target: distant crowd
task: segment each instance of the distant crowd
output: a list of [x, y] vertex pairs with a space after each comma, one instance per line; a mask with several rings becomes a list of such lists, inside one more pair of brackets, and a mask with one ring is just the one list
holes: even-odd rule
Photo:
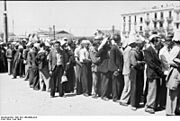
[[122, 106], [126, 106], [131, 105], [131, 109], [134, 111], [141, 107], [145, 107], [145, 112], [153, 114], [157, 111], [166, 110], [166, 115], [169, 116], [180, 115], [180, 31], [175, 31], [173, 35], [168, 35], [163, 38], [156, 33], [153, 33], [150, 37], [146, 39], [137, 33], [135, 33], [125, 36], [120, 36], [119, 34], [107, 35], [99, 31], [94, 37], [93, 41], [88, 40], [85, 38], [81, 38], [76, 41], [66, 38], [60, 40], [48, 41], [45, 42], [41, 40], [31, 41], [28, 40], [24, 41], [16, 42], [0, 43], [0, 72], [7, 72], [15, 80], [18, 76], [29, 82], [29, 87], [35, 90], [47, 91], [50, 95], [51, 98], [55, 98], [55, 92], [61, 97], [66, 97], [66, 94], [71, 93], [77, 95], [92, 96], [92, 98], [100, 98], [105, 101], [112, 100]]

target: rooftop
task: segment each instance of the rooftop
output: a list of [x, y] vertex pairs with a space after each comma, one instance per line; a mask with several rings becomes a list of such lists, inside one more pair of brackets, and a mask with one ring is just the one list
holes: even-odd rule
[[135, 15], [147, 13], [156, 12], [154, 11], [159, 11], [172, 10], [176, 8], [180, 8], [180, 6], [174, 5], [167, 5], [165, 6], [161, 5], [160, 7], [156, 6], [153, 7], [148, 9], [149, 8], [145, 8], [138, 11], [135, 11], [127, 13], [121, 14], [121, 16]]

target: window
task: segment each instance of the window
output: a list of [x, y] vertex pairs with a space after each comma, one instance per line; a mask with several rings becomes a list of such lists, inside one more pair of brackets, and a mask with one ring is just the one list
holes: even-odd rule
[[125, 22], [125, 17], [123, 17], [123, 21]]
[[163, 18], [163, 12], [161, 12], [161, 18]]
[[176, 24], [176, 28], [179, 29], [179, 24]]
[[172, 11], [169, 11], [169, 16], [171, 19], [172, 15]]
[[156, 12], [154, 17], [157, 18], [157, 14]]
[[129, 22], [131, 22], [131, 16], [129, 16]]
[[142, 26], [140, 26], [140, 31], [142, 31]]
[[160, 23], [160, 27], [163, 27], [163, 23], [161, 21]]
[[140, 23], [144, 22], [143, 21], [143, 18], [141, 16], [140, 18]]
[[154, 28], [157, 28], [157, 23], [154, 23]]

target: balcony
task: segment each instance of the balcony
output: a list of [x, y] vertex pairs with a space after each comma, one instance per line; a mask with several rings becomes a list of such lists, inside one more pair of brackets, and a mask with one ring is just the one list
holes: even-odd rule
[[167, 31], [170, 32], [168, 31], [173, 31], [173, 27], [171, 26], [167, 26]]
[[164, 18], [160, 18], [159, 21], [161, 23], [163, 23], [165, 21]]
[[156, 23], [159, 21], [157, 18], [153, 18], [152, 20], [155, 24]]
[[174, 24], [176, 24], [180, 23], [180, 19], [178, 18], [174, 20]]
[[157, 30], [160, 32], [165, 32], [165, 31], [164, 27], [161, 27]]
[[175, 13], [179, 14], [180, 12], [180, 8], [175, 8], [174, 11]]
[[150, 19], [148, 18], [147, 19], [146, 17], [145, 22], [148, 26], [150, 22]]
[[172, 17], [168, 17], [166, 18], [168, 23], [171, 23], [173, 21], [173, 17], [171, 16]]

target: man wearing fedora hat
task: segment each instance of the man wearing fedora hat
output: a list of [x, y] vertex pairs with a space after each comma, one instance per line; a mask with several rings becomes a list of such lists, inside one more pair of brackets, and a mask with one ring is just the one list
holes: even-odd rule
[[162, 69], [161, 65], [161, 61], [160, 61], [158, 53], [158, 49], [160, 49], [160, 40], [158, 35], [151, 35], [149, 39], [150, 41], [150, 45], [145, 51], [144, 49], [144, 54], [146, 65], [147, 63], [147, 68], [146, 73], [147, 77], [148, 93], [146, 98], [147, 100], [145, 107], [145, 111], [151, 114], [155, 114], [156, 102], [158, 96], [159, 90], [158, 92], [160, 80], [163, 76], [164, 75]]

